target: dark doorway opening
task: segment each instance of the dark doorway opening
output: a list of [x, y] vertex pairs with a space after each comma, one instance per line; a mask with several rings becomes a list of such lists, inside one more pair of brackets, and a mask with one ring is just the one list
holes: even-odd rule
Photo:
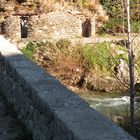
[[8, 30], [8, 26], [7, 21], [6, 22], [7, 17], [4, 17], [4, 19], [2, 23], [1, 24], [1, 34], [6, 34]]
[[7, 25], [6, 21], [3, 21], [1, 24], [1, 32], [2, 34], [6, 34], [7, 32]]
[[85, 37], [90, 37], [91, 35], [91, 20], [89, 18], [85, 18], [87, 19], [82, 23], [82, 36]]
[[27, 38], [28, 36], [28, 17], [23, 17], [25, 16], [21, 17], [20, 26], [21, 24], [21, 38]]

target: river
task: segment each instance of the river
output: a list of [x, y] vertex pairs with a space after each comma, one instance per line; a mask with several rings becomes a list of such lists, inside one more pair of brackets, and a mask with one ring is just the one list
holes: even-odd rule
[[[112, 121], [119, 125], [125, 129], [127, 130], [129, 125], [128, 126], [129, 116], [130, 109], [129, 111], [130, 98], [128, 93], [122, 93], [124, 94], [118, 93], [97, 93], [95, 94], [81, 94], [80, 96], [89, 103], [90, 107], [94, 108], [95, 109], [108, 118]], [[136, 133], [139, 133], [140, 135], [140, 102], [137, 101], [140, 99], [139, 97], [136, 97], [135, 105], [136, 121], [137, 125], [136, 123], [137, 130], [136, 128]], [[138, 139], [140, 139], [140, 136], [137, 136]]]

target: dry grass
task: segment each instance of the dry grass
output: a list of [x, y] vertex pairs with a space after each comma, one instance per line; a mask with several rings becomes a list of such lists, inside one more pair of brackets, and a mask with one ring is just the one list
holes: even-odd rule
[[[35, 54], [34, 53], [35, 61], [36, 63], [44, 69], [60, 80], [62, 84], [68, 87], [74, 87], [79, 80], [84, 70], [83, 68], [83, 64], [81, 63], [79, 63], [79, 58], [77, 57], [80, 57], [78, 53], [79, 52], [74, 51], [76, 48], [71, 46], [69, 43], [67, 44], [66, 40], [64, 41], [59, 41], [55, 44], [57, 44], [57, 46], [48, 42], [38, 47]], [[58, 44], [62, 46], [60, 46], [58, 48]], [[78, 51], [78, 49], [76, 50]]]
[[98, 8], [99, 10], [99, 5], [93, 2], [85, 2], [83, 5], [84, 8], [88, 9], [93, 12], [97, 12]]
[[46, 11], [50, 11], [54, 9], [53, 8], [56, 3], [64, 4], [69, 6], [69, 5], [73, 4], [73, 6], [75, 6], [81, 9], [85, 8], [88, 9], [93, 12], [97, 12], [99, 3], [99, 1], [97, 0], [93, 1], [95, 0], [84, 0], [86, 1], [82, 0], [78, 0], [70, 1], [69, 2], [65, 0], [28, 0], [28, 2], [35, 3], [37, 5], [38, 5]]

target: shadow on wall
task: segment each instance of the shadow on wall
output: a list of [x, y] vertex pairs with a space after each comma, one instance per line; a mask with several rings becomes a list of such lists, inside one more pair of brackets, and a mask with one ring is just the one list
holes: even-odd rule
[[1, 34], [3, 34], [3, 35], [7, 33], [8, 26], [6, 20], [7, 17], [4, 17], [4, 19], [1, 24], [1, 30], [0, 28], [1, 32], [0, 30]]
[[86, 19], [82, 24], [82, 36], [85, 37], [90, 37], [91, 35], [91, 19], [87, 18]]

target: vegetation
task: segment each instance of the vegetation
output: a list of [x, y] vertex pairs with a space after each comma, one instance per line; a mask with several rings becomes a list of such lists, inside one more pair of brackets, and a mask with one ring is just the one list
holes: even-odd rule
[[69, 40], [65, 39], [60, 39], [56, 44], [57, 47], [61, 49], [66, 49], [70, 46], [71, 42]]
[[30, 42], [29, 42], [26, 47], [26, 48], [21, 49], [21, 50], [26, 57], [32, 61], [34, 60], [33, 54], [34, 54], [36, 46], [37, 47], [34, 43]]
[[[82, 49], [82, 53], [83, 57], [84, 58], [86, 63], [84, 64], [87, 64], [95, 70], [100, 71], [103, 73], [105, 73], [111, 75], [112, 71], [114, 71], [114, 67], [118, 64], [118, 60], [121, 59], [125, 61], [126, 61], [126, 57], [125, 48], [121, 46], [116, 46], [114, 49], [113, 47], [111, 43], [104, 42], [102, 43], [98, 43], [95, 45], [90, 44], [86, 44]], [[122, 54], [117, 54], [117, 50], [123, 50], [122, 51]], [[115, 51], [116, 47], [118, 49], [116, 50]]]
[[[125, 28], [127, 24], [126, 15], [126, 2], [124, 0], [120, 1], [122, 0], [113, 0], [115, 1], [109, 0], [100, 0], [100, 2], [104, 7], [104, 8], [109, 16], [109, 20], [105, 23], [103, 27], [99, 29], [99, 33], [112, 33], [110, 34], [119, 33], [124, 33], [122, 32], [126, 33], [127, 32], [127, 28]], [[130, 4], [131, 12], [131, 29], [133, 33], [137, 33], [140, 29], [140, 25], [139, 22], [140, 18], [139, 7], [138, 0], [132, 0]]]
[[83, 47], [82, 51], [84, 58], [85, 59], [87, 64], [88, 64], [94, 68], [98, 67], [99, 69], [104, 70], [106, 69], [106, 71], [109, 67], [109, 53], [110, 55], [109, 50], [109, 45], [106, 43], [99, 43], [94, 46], [89, 44], [87, 44]]
[[[41, 44], [36, 44], [36, 45], [30, 42], [27, 46], [26, 48], [22, 49], [22, 51], [30, 60], [35, 61], [40, 65], [44, 65], [42, 64], [46, 63], [42, 60], [46, 60], [48, 63], [49, 61], [48, 66], [51, 62], [51, 64], [59, 65], [57, 64], [61, 63], [59, 62], [64, 60], [73, 62], [73, 65], [75, 62], [75, 67], [77, 67], [77, 65], [81, 65], [84, 69], [93, 69], [91, 70], [98, 73], [99, 71], [102, 73], [111, 74], [114, 68], [118, 63], [118, 60], [121, 59], [125, 61], [126, 61], [126, 55], [125, 51], [126, 51], [124, 47], [118, 45], [114, 48], [111, 43], [103, 42], [105, 43], [98, 43], [94, 45], [92, 44], [87, 44], [83, 46], [77, 46], [75, 47], [71, 45], [70, 41], [69, 41], [65, 39], [60, 39], [60, 40], [55, 43], [57, 44], [53, 44], [48, 41], [44, 42], [39, 43]], [[119, 54], [118, 55], [117, 50], [121, 51], [121, 54]], [[70, 62], [67, 63], [68, 66]]]

